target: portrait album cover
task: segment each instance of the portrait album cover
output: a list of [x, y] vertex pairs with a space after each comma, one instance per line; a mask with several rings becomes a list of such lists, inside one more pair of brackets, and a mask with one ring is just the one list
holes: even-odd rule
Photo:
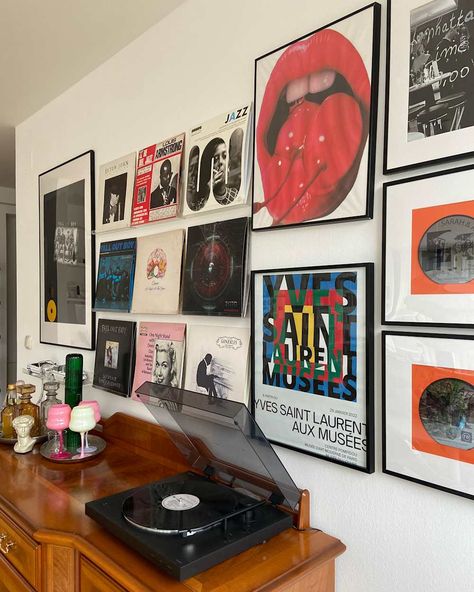
[[129, 396], [133, 377], [135, 338], [135, 322], [106, 319], [99, 319], [98, 324], [93, 386], [125, 397]]
[[217, 398], [229, 399], [248, 405], [249, 383], [249, 329], [244, 327], [214, 326], [188, 326], [185, 371], [185, 381], [184, 388]]
[[134, 152], [117, 159], [116, 159], [101, 166], [99, 170], [99, 181], [96, 206], [96, 232], [119, 229], [130, 226], [131, 208], [133, 196], [136, 166], [136, 153]]
[[184, 240], [184, 232], [181, 228], [170, 232], [148, 236], [138, 238], [137, 251], [137, 259], [132, 309], [133, 313], [154, 314], [178, 314], [180, 301], [181, 267], [182, 263]]
[[238, 218], [236, 219], [189, 227], [188, 232], [183, 284], [183, 313], [194, 314], [233, 316], [245, 316], [248, 299], [249, 281], [246, 262], [248, 249], [249, 231], [249, 218]]
[[99, 262], [97, 276], [95, 310], [113, 310], [130, 312], [134, 284], [136, 253], [136, 238], [130, 239], [104, 242], [100, 244]]
[[192, 129], [187, 133], [186, 162], [186, 190], [183, 211], [184, 216], [221, 209], [243, 204], [247, 202], [251, 176], [251, 139], [252, 105], [248, 104], [231, 110]]
[[138, 327], [137, 340], [135, 373], [132, 392], [132, 398], [140, 400], [135, 391], [146, 381], [149, 381], [174, 387], [181, 387], [182, 383], [185, 346], [186, 324], [178, 323], [140, 322]]
[[185, 135], [183, 133], [139, 151], [138, 158], [131, 218], [131, 225], [134, 226], [176, 217], [180, 211], [180, 179]]
[[378, 71], [380, 44], [380, 4], [374, 3], [262, 56], [255, 61], [255, 113], [253, 199], [253, 230], [311, 223], [323, 223], [372, 217], [378, 86]]

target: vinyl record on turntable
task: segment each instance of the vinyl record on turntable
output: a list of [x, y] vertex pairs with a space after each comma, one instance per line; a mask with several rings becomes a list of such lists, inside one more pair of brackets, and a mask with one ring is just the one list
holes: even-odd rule
[[225, 518], [245, 509], [256, 502], [250, 498], [237, 494], [229, 488], [204, 479], [195, 480], [187, 475], [182, 475], [169, 480], [164, 480], [149, 484], [136, 491], [123, 502], [123, 515], [126, 520], [137, 527], [162, 534], [174, 534], [198, 532], [219, 523]]
[[191, 271], [192, 285], [198, 296], [204, 300], [213, 300], [219, 297], [223, 293], [227, 286], [232, 275], [233, 267], [233, 260], [228, 247], [219, 235], [208, 236], [205, 241], [201, 243], [194, 256], [191, 267]]

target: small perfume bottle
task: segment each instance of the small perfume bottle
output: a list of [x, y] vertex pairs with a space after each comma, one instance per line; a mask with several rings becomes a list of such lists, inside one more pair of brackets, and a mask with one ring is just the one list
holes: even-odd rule
[[59, 383], [55, 381], [49, 382], [44, 382], [44, 393], [46, 398], [41, 402], [40, 407], [41, 426], [41, 430], [43, 434], [48, 434], [49, 440], [56, 432], [47, 429], [46, 424], [49, 408], [53, 405], [60, 404], [63, 402], [57, 397], [57, 392], [59, 388]]
[[7, 389], [7, 398], [6, 405], [2, 411], [1, 416], [2, 432], [3, 438], [12, 439], [17, 437], [12, 422], [19, 414], [19, 409], [17, 403], [17, 390], [15, 384], [8, 384]]
[[38, 405], [34, 404], [31, 400], [32, 396], [35, 392], [36, 389], [34, 385], [30, 384], [26, 384], [17, 386], [17, 390], [20, 396], [19, 415], [29, 415], [33, 417], [34, 423], [30, 433], [32, 437], [40, 436], [40, 410]]

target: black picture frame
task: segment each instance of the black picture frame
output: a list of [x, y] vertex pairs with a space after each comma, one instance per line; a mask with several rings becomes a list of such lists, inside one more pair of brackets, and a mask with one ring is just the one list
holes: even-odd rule
[[[428, 343], [437, 340], [444, 342], [451, 341], [445, 347], [445, 353], [450, 355], [451, 361], [455, 355], [467, 358], [461, 353], [467, 341], [472, 342], [471, 359], [474, 359], [474, 337], [470, 335], [455, 335], [417, 332], [382, 331], [381, 337], [382, 345], [382, 469], [383, 473], [422, 485], [469, 499], [474, 499], [474, 485], [472, 479], [472, 464], [474, 460], [474, 445], [471, 446], [470, 458], [467, 462], [440, 455], [445, 447], [446, 451], [450, 447], [436, 441], [431, 449], [429, 439], [433, 439], [430, 428], [424, 429], [422, 439], [418, 438], [418, 425], [424, 421], [408, 417], [406, 425], [402, 426], [396, 421], [411, 407], [413, 414], [413, 401], [408, 400], [403, 390], [403, 384], [411, 384], [412, 397], [416, 396], [416, 390], [419, 384], [428, 383], [431, 379], [428, 372], [433, 371], [434, 382], [439, 383], [444, 379], [440, 377], [445, 371], [447, 380], [452, 380], [456, 373], [456, 369], [444, 368], [445, 361], [440, 368], [430, 368], [430, 366], [421, 366], [418, 375], [422, 377], [420, 382], [417, 375], [413, 370], [407, 372], [407, 357], [409, 353], [405, 348], [400, 365], [387, 372], [389, 357], [394, 355], [396, 338], [400, 338], [399, 345], [408, 340], [424, 341], [424, 353], [430, 350]], [[463, 484], [471, 468], [471, 492], [457, 489], [450, 485], [450, 476], [447, 470], [459, 475], [459, 487]], [[392, 398], [387, 392], [387, 387], [396, 384], [397, 391]], [[469, 424], [469, 431], [472, 445], [474, 422]], [[415, 361], [433, 363], [419, 356]], [[390, 373], [398, 376], [396, 381], [390, 380]], [[474, 408], [472, 404], [473, 395], [471, 399], [471, 416]], [[471, 373], [474, 377], [474, 363]], [[425, 395], [426, 388], [419, 400]], [[417, 440], [413, 446], [415, 436]], [[391, 343], [386, 345], [391, 338]], [[435, 477], [439, 482], [434, 482]], [[473, 392], [474, 388], [470, 382]]]
[[[258, 231], [291, 228], [304, 225], [313, 225], [353, 221], [373, 218], [373, 200], [376, 150], [376, 132], [378, 105], [379, 70], [380, 52], [380, 21], [381, 7], [379, 3], [374, 2], [277, 48], [255, 59], [254, 74], [254, 105], [255, 111], [253, 133], [254, 151], [252, 169], [252, 231]], [[258, 169], [256, 162], [258, 155], [257, 142], [257, 129], [259, 121], [260, 105], [258, 98], [258, 66], [259, 62], [303, 40], [359, 15], [365, 11], [373, 11], [372, 34], [370, 52], [370, 98], [368, 112], [364, 117], [364, 127], [367, 131], [367, 142], [360, 145], [358, 154], [354, 156], [353, 162], [356, 172], [351, 184], [348, 180], [348, 173], [344, 174], [346, 181], [339, 180], [339, 193], [342, 198], [330, 212], [299, 221], [282, 224], [258, 225], [255, 220], [256, 216], [256, 176]], [[363, 214], [350, 214], [334, 218], [326, 218], [336, 211], [348, 196], [354, 187], [355, 182], [359, 183], [359, 177], [365, 181], [360, 181], [360, 187], [364, 186], [365, 201]], [[364, 171], [360, 171], [361, 157], [367, 162]], [[344, 190], [340, 189], [344, 184]]]
[[95, 291], [95, 187], [94, 150], [89, 150], [58, 165], [40, 174], [38, 178], [39, 219], [40, 313], [39, 317], [40, 343], [69, 347], [76, 349], [93, 350], [95, 346], [95, 315], [93, 308]]
[[[430, 3], [429, 0], [398, 0], [394, 2], [387, 0], [386, 72], [385, 93], [385, 102], [383, 164], [383, 174], [397, 173], [432, 165], [446, 164], [460, 159], [474, 156], [472, 148], [474, 141], [474, 125], [468, 139], [463, 141], [454, 133], [452, 141], [446, 133], [440, 134], [436, 146], [427, 151], [426, 143], [419, 145], [419, 159], [411, 156], [411, 144], [418, 144], [418, 142], [407, 142], [407, 131], [403, 132], [405, 141], [400, 137], [397, 142], [400, 154], [392, 156], [395, 133], [402, 134], [401, 129], [406, 129], [407, 119], [402, 126], [398, 120], [393, 125], [394, 133], [390, 132], [391, 109], [401, 117], [401, 110], [399, 106], [393, 107], [396, 95], [391, 94], [395, 92], [399, 93], [406, 79], [406, 94], [398, 100], [408, 103], [406, 99], [409, 93], [409, 72], [401, 72], [407, 61], [397, 53], [397, 60], [391, 59], [395, 52], [395, 48], [391, 46], [394, 39], [399, 43], [406, 38], [399, 17], [395, 18], [394, 10], [407, 12], [406, 19], [401, 18], [401, 22], [409, 29], [410, 19], [409, 5], [413, 5], [418, 8]], [[395, 68], [401, 73], [398, 77], [395, 72]], [[392, 26], [397, 34], [392, 36]], [[465, 149], [460, 148], [461, 144], [465, 144]], [[450, 15], [453, 11], [449, 11], [445, 14]], [[407, 42], [406, 49], [411, 45]], [[407, 59], [411, 59], [408, 54]]]
[[[474, 328], [474, 313], [469, 315], [471, 297], [474, 292], [474, 278], [464, 283], [474, 267], [473, 243], [474, 239], [474, 220], [472, 220], [472, 239], [467, 238], [466, 225], [474, 212], [474, 200], [464, 197], [470, 194], [464, 189], [474, 183], [474, 164], [391, 181], [383, 184], [382, 260], [381, 321], [383, 325], [394, 325], [410, 327], [444, 327], [470, 329]], [[436, 230], [435, 225], [445, 221], [456, 221], [456, 217], [461, 219], [458, 226], [451, 224], [451, 229], [444, 232], [443, 260], [459, 246], [460, 253], [464, 255], [463, 260], [465, 278], [458, 277], [455, 283], [443, 282], [441, 276], [435, 281], [429, 277], [433, 272], [423, 270], [420, 261], [420, 249], [423, 241], [428, 240], [430, 229]], [[418, 243], [418, 262], [413, 261], [413, 245]], [[393, 214], [390, 208], [390, 193], [393, 197]], [[447, 243], [449, 237], [455, 239], [454, 244]], [[456, 273], [449, 269], [445, 275]], [[459, 235], [455, 231], [459, 227]], [[471, 288], [471, 293], [465, 291]], [[455, 269], [456, 264], [450, 266]]]
[[[252, 413], [270, 441], [277, 445], [367, 473], [373, 473], [375, 460], [374, 434], [373, 352], [374, 328], [373, 324], [374, 310], [374, 263], [354, 263], [308, 267], [255, 270], [251, 271], [251, 407]], [[347, 368], [354, 363], [344, 336], [350, 335], [351, 323], [355, 330], [356, 385], [354, 394], [357, 408], [349, 408], [354, 403], [336, 398], [337, 384], [350, 383], [349, 373], [345, 376], [340, 372], [336, 381], [330, 385], [328, 381], [320, 385], [329, 392], [331, 388], [332, 398], [311, 393], [311, 397], [305, 399], [306, 394], [292, 389], [265, 385], [262, 389], [262, 380], [256, 380], [257, 373], [264, 372], [263, 367], [267, 361], [263, 353], [263, 331], [257, 329], [257, 323], [264, 320], [263, 306], [256, 300], [263, 296], [262, 282], [264, 276], [285, 276], [286, 287], [289, 275], [311, 275], [310, 283], [328, 281], [335, 283], [330, 294], [336, 299], [336, 281], [353, 281], [355, 274], [345, 277], [340, 274], [346, 271], [356, 273], [355, 291], [351, 292], [351, 302], [355, 304], [355, 320], [343, 317], [337, 330], [343, 337], [339, 344], [339, 368], [343, 368], [343, 357]], [[346, 431], [351, 429], [365, 435], [365, 449], [359, 456], [343, 446], [336, 447], [331, 454], [324, 450], [324, 445], [301, 441], [280, 437], [284, 431], [274, 420], [282, 411], [282, 404], [286, 406], [289, 395], [291, 391], [291, 405], [296, 415], [308, 425], [308, 436], [327, 438], [336, 436], [336, 431], [320, 433], [318, 428], [312, 426], [323, 425], [325, 421], [330, 425], [340, 417], [351, 417], [352, 423], [343, 424]], [[313, 307], [313, 330], [320, 321], [319, 310], [315, 316]], [[316, 341], [313, 331], [314, 346], [310, 357], [314, 357], [319, 336]], [[309, 332], [311, 320], [309, 316], [304, 322]], [[357, 376], [364, 376], [363, 384], [359, 387]], [[311, 388], [316, 389], [316, 372], [311, 377], [315, 381]], [[267, 413], [263, 414], [258, 411], [267, 406]], [[361, 281], [357, 282], [357, 272], [362, 275]], [[356, 297], [362, 296], [362, 307]], [[324, 355], [324, 351], [318, 349], [318, 356]], [[326, 342], [331, 338], [327, 331]], [[267, 395], [268, 406], [263, 401]], [[356, 458], [355, 463], [347, 459]], [[301, 412], [296, 411], [299, 403]], [[297, 323], [293, 314], [293, 324]], [[301, 399], [295, 401], [297, 394]], [[268, 315], [265, 323], [270, 322]], [[349, 447], [350, 437], [346, 440]], [[299, 289], [299, 298], [303, 297]], [[313, 414], [321, 412], [321, 416]], [[310, 352], [306, 350], [306, 357]]]

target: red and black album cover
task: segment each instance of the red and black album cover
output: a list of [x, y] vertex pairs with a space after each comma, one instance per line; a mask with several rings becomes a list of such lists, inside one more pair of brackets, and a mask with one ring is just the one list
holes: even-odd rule
[[183, 288], [183, 313], [232, 316], [240, 316], [245, 315], [247, 295], [246, 261], [249, 218], [235, 219], [196, 226], [188, 228], [186, 257]]
[[130, 395], [134, 371], [136, 322], [107, 319], [99, 319], [98, 323], [96, 352], [94, 369], [93, 386], [125, 397]]

